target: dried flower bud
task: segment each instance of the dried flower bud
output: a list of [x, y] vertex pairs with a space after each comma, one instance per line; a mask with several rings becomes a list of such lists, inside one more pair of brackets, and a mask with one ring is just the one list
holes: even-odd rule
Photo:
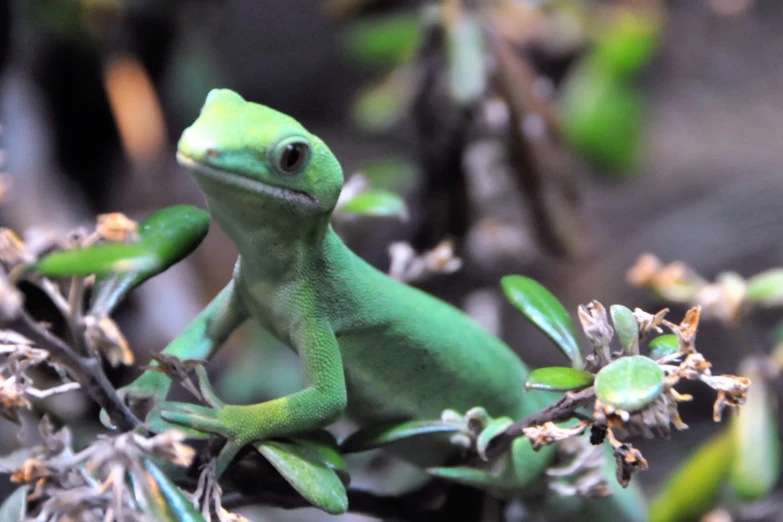
[[432, 273], [439, 273], [446, 274], [455, 272], [461, 268], [462, 264], [462, 260], [455, 256], [454, 245], [452, 241], [448, 240], [443, 240], [434, 249], [425, 254], [424, 258], [427, 269]]
[[24, 391], [24, 385], [15, 376], [8, 379], [0, 377], [0, 416], [14, 422], [19, 422], [18, 411], [21, 409], [29, 409], [31, 406], [30, 402], [22, 395]]
[[655, 256], [649, 253], [645, 253], [639, 257], [635, 264], [626, 272], [626, 281], [633, 286], [640, 287], [649, 287], [653, 279], [662, 267], [661, 261]]
[[677, 369], [675, 375], [678, 377], [693, 380], [699, 380], [704, 375], [710, 375], [711, 363], [705, 359], [703, 355], [697, 352], [695, 352], [690, 354], [682, 361]]
[[10, 330], [4, 330], [0, 329], [0, 344], [16, 346], [19, 345], [29, 346], [33, 344], [31, 340], [14, 331]]
[[600, 302], [594, 300], [586, 306], [580, 305], [578, 309], [578, 315], [584, 331], [588, 339], [592, 345], [597, 355], [603, 358], [606, 363], [611, 362], [611, 355], [609, 346], [614, 334], [614, 329], [610, 326], [606, 309]]
[[747, 285], [745, 280], [737, 274], [732, 272], [727, 272], [719, 275], [715, 283], [705, 285], [697, 293], [695, 297], [696, 302], [704, 308], [704, 315], [714, 317], [726, 323], [733, 323], [738, 320], [744, 299]]
[[688, 266], [684, 263], [680, 262], [673, 262], [663, 267], [654, 278], [652, 283], [653, 289], [663, 297], [668, 300], [679, 302], [690, 302], [695, 294], [702, 287], [706, 284], [706, 281]]
[[96, 231], [100, 237], [107, 241], [112, 242], [123, 243], [137, 240], [138, 236], [137, 231], [137, 223], [121, 213], [100, 214], [97, 218], [97, 227]]
[[722, 417], [722, 411], [727, 406], [735, 409], [745, 402], [748, 389], [751, 383], [749, 378], [731, 375], [722, 375], [718, 376], [702, 376], [700, 379], [718, 392], [717, 398], [714, 405], [713, 418], [715, 422], [719, 422]]
[[45, 465], [44, 463], [37, 459], [29, 458], [14, 472], [10, 478], [11, 481], [15, 483], [29, 483], [38, 481], [40, 479], [49, 477], [53, 475], [54, 471]]
[[24, 301], [23, 295], [17, 288], [13, 286], [4, 278], [0, 278], [0, 322], [6, 322], [15, 320], [21, 314]]
[[229, 512], [224, 508], [221, 505], [218, 510], [217, 509], [219, 522], [251, 522], [250, 520], [243, 516], [235, 513]]
[[616, 463], [616, 477], [618, 482], [623, 487], [627, 487], [633, 474], [638, 471], [645, 470], [648, 468], [648, 463], [639, 450], [635, 449], [632, 445], [624, 443], [616, 439], [610, 428], [607, 432], [607, 437], [613, 449]]
[[411, 245], [405, 242], [395, 242], [388, 246], [388, 251], [391, 261], [389, 272], [389, 276], [395, 280], [406, 281], [410, 266], [413, 262], [416, 256], [415, 251]]
[[185, 467], [189, 466], [192, 462], [195, 454], [195, 450], [182, 442], [186, 437], [183, 432], [176, 430], [168, 430], [145, 441], [142, 447], [153, 456], [169, 461], [178, 466]]
[[664, 324], [678, 337], [679, 343], [679, 353], [684, 353], [689, 354], [695, 352], [695, 339], [701, 312], [701, 306], [694, 306], [688, 310], [680, 325], [676, 325], [670, 322], [663, 320]]
[[669, 309], [665, 308], [653, 315], [636, 307], [633, 313], [639, 325], [639, 334], [640, 338], [645, 336], [653, 331], [659, 333], [663, 332], [659, 325], [663, 322], [664, 318], [669, 311]]
[[26, 248], [24, 242], [19, 238], [17, 234], [10, 229], [6, 228], [0, 228], [0, 261], [8, 266], [13, 266], [25, 262], [31, 262], [32, 260], [30, 255], [26, 253]]
[[547, 422], [539, 426], [532, 426], [528, 427], [523, 430], [524, 435], [530, 442], [535, 452], [547, 445], [576, 436], [582, 435], [585, 431], [589, 424], [587, 421], [580, 421], [574, 428], [561, 428], [552, 422]]
[[86, 328], [85, 333], [86, 338], [91, 347], [103, 353], [111, 365], [115, 367], [121, 364], [128, 365], [132, 364], [134, 360], [133, 352], [131, 351], [125, 338], [114, 321], [108, 317], [103, 317], [98, 319], [93, 316], [85, 316], [84, 323]]

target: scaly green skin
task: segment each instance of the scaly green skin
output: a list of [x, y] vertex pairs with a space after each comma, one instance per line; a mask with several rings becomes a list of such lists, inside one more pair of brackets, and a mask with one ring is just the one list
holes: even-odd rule
[[[542, 407], [541, 395], [523, 390], [527, 369], [511, 349], [475, 324], [458, 309], [414, 288], [390, 279], [350, 251], [333, 231], [329, 221], [342, 187], [342, 167], [324, 143], [293, 119], [264, 106], [247, 102], [231, 90], [212, 90], [197, 121], [183, 133], [178, 145], [178, 158], [202, 189], [211, 214], [232, 240], [240, 254], [231, 282], [164, 352], [182, 358], [209, 358], [236, 327], [251, 318], [294, 349], [299, 355], [308, 387], [294, 394], [255, 405], [224, 405], [215, 409], [182, 403], [166, 403], [160, 416], [166, 421], [221, 435], [229, 441], [219, 456], [218, 473], [222, 472], [241, 447], [251, 442], [326, 427], [345, 412], [364, 425], [398, 420], [438, 418], [447, 407], [462, 412], [481, 405], [492, 415], [518, 419]], [[539, 476], [553, 455], [550, 447], [535, 454], [527, 441], [514, 445], [514, 460], [521, 485]], [[147, 372], [123, 391], [164, 399], [171, 382], [159, 373]], [[279, 169], [283, 147], [292, 140], [309, 145], [310, 157], [292, 174]], [[443, 440], [435, 451], [420, 452], [412, 445], [403, 457], [422, 466], [441, 464], [454, 450]]]

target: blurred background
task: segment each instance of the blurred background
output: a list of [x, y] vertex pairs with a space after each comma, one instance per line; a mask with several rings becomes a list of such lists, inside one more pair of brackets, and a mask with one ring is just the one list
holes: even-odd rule
[[[178, 136], [195, 118], [209, 89], [228, 86], [249, 99], [290, 114], [327, 142], [343, 164], [346, 180], [359, 173], [369, 185], [401, 195], [409, 207], [409, 220], [372, 216], [339, 222], [339, 231], [351, 247], [383, 271], [389, 268], [388, 244], [404, 240], [421, 252], [450, 239], [464, 264], [457, 273], [436, 275], [416, 284], [463, 308], [513, 346], [532, 367], [564, 363], [555, 349], [503, 300], [498, 281], [503, 274], [520, 273], [541, 281], [575, 314], [576, 306], [594, 299], [654, 311], [665, 305], [626, 282], [626, 272], [640, 255], [650, 251], [665, 262], [681, 260], [710, 280], [726, 269], [747, 276], [781, 264], [783, 251], [783, 146], [783, 5], [777, 0], [640, 0], [636, 1], [546, 0], [436, 2], [351, 0], [0, 0], [0, 166], [3, 188], [0, 223], [15, 230], [69, 230], [92, 221], [97, 213], [119, 211], [138, 219], [161, 207], [182, 203], [204, 206], [201, 194], [173, 157]], [[189, 259], [138, 290], [115, 316], [141, 362], [172, 340], [229, 279], [237, 252], [215, 225], [202, 245]], [[295, 356], [248, 325], [236, 334], [210, 367], [227, 402], [252, 402], [297, 390], [302, 381]], [[639, 443], [652, 466], [638, 477], [646, 491], [655, 492], [662, 477], [717, 428], [711, 421], [712, 390], [684, 386], [697, 400], [680, 408], [691, 430], [674, 434], [674, 440]], [[715, 322], [703, 322], [697, 345], [720, 373], [734, 373], [741, 355], [736, 338]], [[68, 393], [50, 407], [63, 422], [87, 419], [78, 429], [89, 431], [97, 426], [97, 407]], [[755, 331], [760, 344], [772, 346], [776, 313], [759, 316]], [[2, 426], [0, 450], [14, 448], [16, 426]], [[123, 385], [137, 373], [115, 370], [111, 377]], [[687, 308], [674, 305], [670, 315], [676, 323]]]

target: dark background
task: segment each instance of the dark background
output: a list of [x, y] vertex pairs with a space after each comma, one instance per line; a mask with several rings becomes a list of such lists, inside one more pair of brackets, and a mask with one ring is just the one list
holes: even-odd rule
[[[198, 190], [173, 159], [173, 148], [180, 131], [194, 119], [209, 87], [234, 88], [246, 98], [291, 114], [331, 145], [349, 176], [368, 160], [389, 153], [409, 154], [416, 140], [410, 124], [378, 137], [357, 130], [348, 114], [355, 91], [374, 75], [347, 60], [341, 48], [342, 23], [328, 18], [319, 0], [242, 0], [143, 3], [120, 20], [111, 15], [89, 21], [101, 35], [92, 39], [71, 35], [65, 9], [53, 7], [59, 0], [0, 1], [0, 122], [11, 189], [0, 211], [1, 224], [21, 231], [38, 225], [67, 230], [101, 212], [121, 211], [137, 218], [167, 204], [203, 204]], [[497, 293], [499, 276], [509, 273], [524, 273], [541, 281], [574, 312], [577, 305], [595, 299], [653, 311], [660, 305], [625, 282], [625, 271], [642, 252], [652, 252], [665, 261], [683, 260], [710, 279], [725, 269], [747, 276], [780, 264], [783, 251], [783, 145], [783, 4], [776, 0], [754, 1], [737, 15], [720, 14], [717, 0], [670, 1], [662, 43], [640, 84], [650, 98], [643, 161], [630, 178], [620, 183], [586, 175], [582, 186], [589, 250], [578, 259], [557, 259], [534, 249], [489, 265], [470, 261], [462, 272], [428, 282], [425, 288], [459, 305], [473, 291], [489, 288]], [[122, 327], [142, 361], [173, 338], [229, 278], [236, 253], [216, 226], [191, 259], [142, 288], [118, 316]], [[139, 162], [123, 148], [104, 87], [101, 65], [106, 57], [122, 51], [137, 56], [149, 74], [162, 108], [165, 142]], [[691, 431], [675, 434], [672, 442], [655, 441], [641, 445], [652, 466], [638, 478], [649, 489], [715, 427], [710, 422], [712, 392], [695, 386], [696, 403], [680, 408]], [[374, 221], [353, 226], [345, 235], [350, 245], [382, 269], [387, 267], [386, 245], [392, 240], [410, 239], [413, 225]], [[503, 306], [502, 336], [533, 366], [563, 362], [547, 341], [507, 305]], [[719, 372], [733, 373], [740, 355], [733, 338], [718, 324], [704, 323], [698, 345]], [[211, 369], [226, 368], [254, 333], [244, 329]], [[64, 419], [96, 416], [91, 406], [62, 404]], [[760, 317], [759, 330], [762, 341], [770, 345], [775, 313]], [[4, 429], [3, 449], [13, 448], [13, 429]], [[117, 372], [118, 383], [131, 379], [131, 373]], [[672, 317], [679, 319], [684, 311], [673, 306]]]

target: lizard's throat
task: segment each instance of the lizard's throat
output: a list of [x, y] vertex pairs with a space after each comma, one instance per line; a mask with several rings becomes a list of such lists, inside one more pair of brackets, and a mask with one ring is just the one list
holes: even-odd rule
[[310, 254], [322, 244], [329, 222], [328, 216], [305, 216], [282, 212], [273, 202], [262, 200], [227, 200], [223, 198], [212, 198], [207, 194], [206, 199], [211, 214], [220, 227], [230, 238], [243, 258], [254, 260], [260, 269], [267, 271], [283, 270], [299, 263], [302, 257]]

